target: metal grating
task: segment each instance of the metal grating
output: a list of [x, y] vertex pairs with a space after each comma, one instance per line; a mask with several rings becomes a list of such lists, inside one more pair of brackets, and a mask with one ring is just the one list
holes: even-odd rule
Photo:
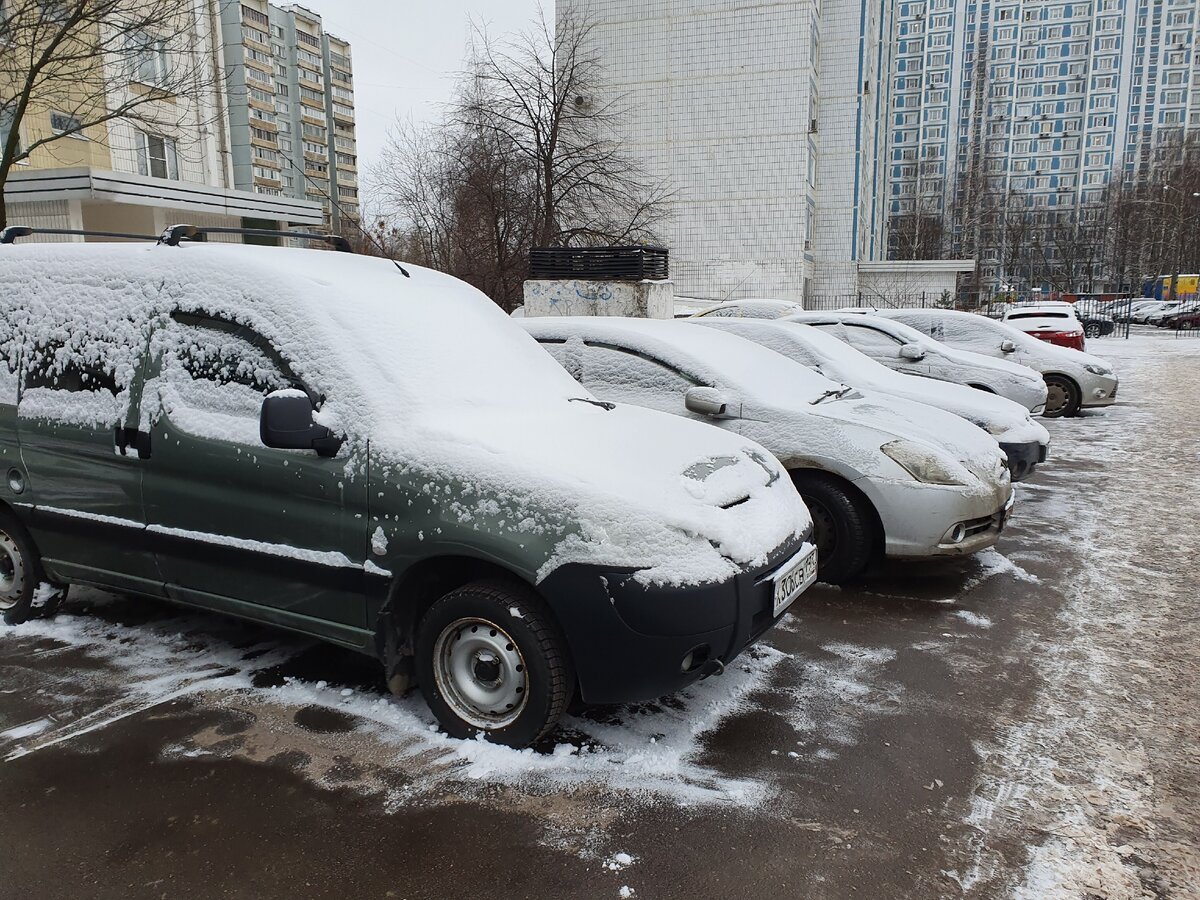
[[535, 248], [530, 251], [530, 278], [534, 280], [615, 280], [622, 281], [665, 280], [669, 278], [668, 249], [660, 247], [627, 246], [623, 247], [569, 247]]

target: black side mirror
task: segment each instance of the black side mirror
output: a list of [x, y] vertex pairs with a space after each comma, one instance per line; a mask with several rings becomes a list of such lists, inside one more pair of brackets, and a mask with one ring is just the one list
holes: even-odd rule
[[272, 392], [264, 399], [260, 415], [260, 438], [265, 447], [279, 449], [314, 450], [322, 457], [334, 457], [343, 441], [325, 426], [313, 422], [314, 409], [310, 398], [302, 391], [289, 389]]

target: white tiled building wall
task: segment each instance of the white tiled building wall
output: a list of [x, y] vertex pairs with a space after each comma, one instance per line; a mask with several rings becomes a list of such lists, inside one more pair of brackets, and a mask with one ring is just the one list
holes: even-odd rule
[[653, 176], [666, 180], [675, 191], [669, 220], [658, 229], [672, 254], [671, 267], [677, 295], [717, 298], [763, 295], [799, 298], [812, 271], [812, 258], [805, 255], [815, 197], [810, 166], [813, 143], [808, 127], [817, 86], [811, 56], [818, 32], [817, 0], [750, 3], [710, 0], [665, 3], [648, 0], [559, 0], [558, 16], [589, 14], [597, 26], [594, 37], [606, 70], [606, 83], [627, 108], [626, 146]]

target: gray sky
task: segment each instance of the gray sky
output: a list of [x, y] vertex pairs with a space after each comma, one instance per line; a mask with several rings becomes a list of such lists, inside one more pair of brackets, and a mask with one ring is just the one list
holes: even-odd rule
[[450, 99], [454, 73], [461, 69], [471, 17], [487, 22], [489, 31], [498, 35], [522, 30], [532, 23], [537, 13], [538, 0], [337, 0], [298, 0], [299, 4], [321, 15], [326, 30], [351, 42], [354, 67], [356, 117], [359, 143], [360, 171], [365, 172], [377, 160], [388, 129], [398, 116], [419, 122], [436, 118], [440, 104]]

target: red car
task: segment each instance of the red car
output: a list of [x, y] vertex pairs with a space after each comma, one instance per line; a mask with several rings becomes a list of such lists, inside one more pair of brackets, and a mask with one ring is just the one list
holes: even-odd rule
[[1053, 344], [1081, 351], [1085, 351], [1085, 330], [1070, 304], [1054, 302], [1020, 305], [1007, 310], [1002, 318], [1004, 322], [1023, 331], [1031, 336]]
[[1174, 319], [1173, 323], [1174, 327], [1181, 330], [1200, 329], [1200, 310], [1177, 315]]

